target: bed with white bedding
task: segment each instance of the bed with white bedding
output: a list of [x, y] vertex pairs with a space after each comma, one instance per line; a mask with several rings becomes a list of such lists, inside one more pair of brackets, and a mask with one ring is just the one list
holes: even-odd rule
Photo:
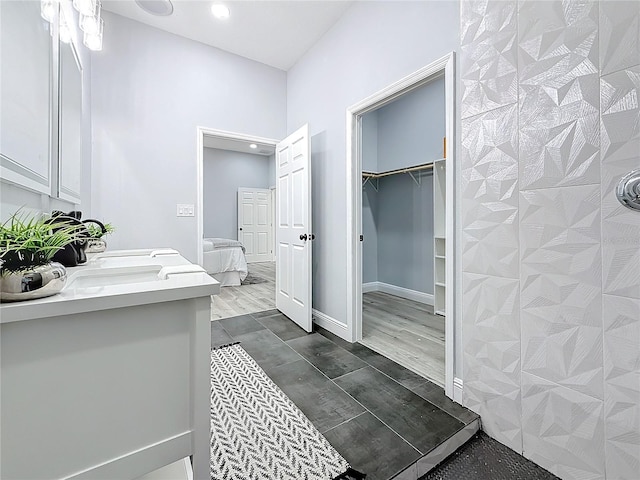
[[223, 286], [237, 286], [241, 285], [241, 281], [245, 279], [248, 273], [248, 268], [245, 256], [245, 248], [239, 241], [235, 240], [220, 238], [205, 238], [203, 241], [203, 268]]

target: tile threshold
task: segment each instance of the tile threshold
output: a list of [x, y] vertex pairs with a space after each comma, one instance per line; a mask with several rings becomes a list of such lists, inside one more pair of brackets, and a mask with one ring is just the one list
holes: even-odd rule
[[413, 463], [390, 478], [390, 480], [417, 480], [436, 467], [468, 441], [480, 430], [480, 417], [467, 424], [447, 439], [419, 458]]

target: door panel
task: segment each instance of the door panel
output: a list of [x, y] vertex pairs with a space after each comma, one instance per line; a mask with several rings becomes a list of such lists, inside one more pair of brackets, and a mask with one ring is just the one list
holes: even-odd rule
[[276, 146], [277, 156], [277, 169], [276, 211], [277, 217], [276, 240], [278, 247], [276, 259], [277, 282], [276, 287], [276, 307], [284, 314], [308, 332], [312, 332], [311, 305], [311, 260], [312, 256], [311, 233], [311, 189], [310, 150], [308, 126], [306, 125]]
[[271, 214], [271, 195], [270, 190], [262, 189], [239, 188], [238, 193], [238, 239], [244, 246], [247, 263], [272, 261], [273, 232]]

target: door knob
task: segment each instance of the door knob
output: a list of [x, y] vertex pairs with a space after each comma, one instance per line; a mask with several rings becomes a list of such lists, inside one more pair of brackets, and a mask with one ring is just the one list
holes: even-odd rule
[[310, 238], [312, 241], [315, 240], [315, 234], [310, 234]]
[[299, 238], [300, 238], [300, 240], [306, 241], [307, 239], [307, 234], [301, 234]]
[[238, 229], [241, 231], [244, 229], [240, 228]]

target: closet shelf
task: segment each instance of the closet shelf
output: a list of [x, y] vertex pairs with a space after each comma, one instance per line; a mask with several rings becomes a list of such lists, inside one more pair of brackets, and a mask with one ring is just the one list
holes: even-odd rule
[[434, 161], [410, 167], [403, 168], [397, 169], [381, 172], [371, 172], [363, 171], [362, 174], [363, 178], [375, 179], [397, 174], [415, 172], [423, 170], [428, 170], [433, 169]]

